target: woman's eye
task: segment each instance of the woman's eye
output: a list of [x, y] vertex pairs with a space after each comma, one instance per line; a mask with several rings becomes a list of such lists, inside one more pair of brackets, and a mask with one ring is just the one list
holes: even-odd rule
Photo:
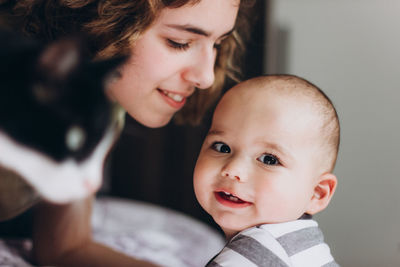
[[217, 40], [216, 41], [214, 44], [214, 50], [215, 48], [218, 52], [222, 47], [222, 45], [226, 39], [227, 40], [230, 36], [231, 35], [227, 35], [225, 36], [224, 36], [221, 38]]
[[264, 154], [262, 155], [258, 158], [256, 159], [263, 163], [267, 165], [276, 165], [280, 164], [279, 159], [275, 156], [271, 154]]
[[170, 39], [167, 39], [167, 42], [169, 46], [175, 49], [180, 50], [184, 50], [184, 51], [188, 49], [189, 47], [189, 43], [182, 43], [174, 41]]
[[227, 145], [221, 142], [216, 142], [212, 144], [212, 148], [216, 151], [222, 153], [230, 153], [231, 151], [230, 147]]
[[214, 46], [214, 50], [215, 48], [218, 52], [221, 48], [222, 44], [220, 41], [219, 43], [215, 43]]

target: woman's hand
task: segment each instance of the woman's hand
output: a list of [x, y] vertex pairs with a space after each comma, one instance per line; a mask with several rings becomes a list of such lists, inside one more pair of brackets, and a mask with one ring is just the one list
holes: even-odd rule
[[141, 266], [155, 267], [156, 265], [151, 263], [135, 259], [111, 249], [101, 244], [94, 242], [91, 235], [91, 219], [93, 195], [89, 198], [64, 205], [57, 205], [46, 203], [41, 203], [35, 207], [33, 237], [33, 248], [35, 257], [38, 263], [42, 265], [73, 266]]

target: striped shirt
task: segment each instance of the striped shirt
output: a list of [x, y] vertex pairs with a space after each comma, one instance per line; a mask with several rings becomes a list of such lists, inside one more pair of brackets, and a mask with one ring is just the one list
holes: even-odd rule
[[262, 266], [285, 267], [339, 267], [330, 253], [330, 249], [324, 241], [323, 235], [316, 221], [310, 219], [308, 220], [298, 220], [289, 222], [274, 224], [265, 224], [247, 229], [239, 233], [231, 239], [221, 252], [212, 259], [207, 265], [207, 267], [221, 267], [225, 266], [234, 267], [251, 267]]

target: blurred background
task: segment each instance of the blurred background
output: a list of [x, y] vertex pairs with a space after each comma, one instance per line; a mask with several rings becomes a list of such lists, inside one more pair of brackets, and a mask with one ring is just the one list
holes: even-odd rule
[[335, 171], [339, 181], [337, 191], [329, 207], [317, 217], [336, 258], [343, 266], [362, 267], [383, 266], [387, 267], [400, 266], [400, 131], [400, 31], [400, 0], [359, 0], [347, 1], [343, 0], [329, 1], [307, 0], [296, 1], [276, 0], [270, 5], [268, 54], [264, 59], [267, 72], [287, 72], [306, 77], [326, 91], [333, 101], [338, 111], [342, 128], [342, 138], [338, 163]]
[[[337, 0], [333, 1], [309, 0], [271, 0], [257, 2], [257, 20], [254, 26], [244, 62], [244, 78], [266, 73], [289, 73], [304, 77], [322, 88], [334, 102], [340, 117], [342, 129], [342, 137], [339, 157], [335, 171], [339, 181], [336, 193], [329, 207], [316, 216], [335, 257], [342, 266], [361, 267], [387, 267], [400, 266], [400, 143], [398, 139], [400, 135], [400, 0]], [[195, 199], [192, 184], [192, 175], [195, 162], [210, 121], [210, 112], [201, 125], [197, 127], [170, 125], [160, 129], [147, 129], [128, 118], [122, 137], [108, 159], [106, 172], [108, 177], [107, 181], [108, 193], [114, 196], [151, 202], [183, 212], [214, 226], [211, 218], [202, 211]]]

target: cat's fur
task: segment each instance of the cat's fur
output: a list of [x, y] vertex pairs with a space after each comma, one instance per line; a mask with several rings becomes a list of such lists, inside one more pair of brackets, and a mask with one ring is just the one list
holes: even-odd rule
[[112, 123], [112, 106], [105, 94], [105, 85], [110, 76], [125, 59], [121, 58], [95, 62], [90, 61], [85, 52], [82, 38], [67, 38], [44, 45], [0, 29], [0, 165], [18, 173], [46, 199], [53, 202], [62, 203], [91, 194], [100, 187], [102, 176], [102, 167], [105, 156], [111, 145], [115, 135]]

